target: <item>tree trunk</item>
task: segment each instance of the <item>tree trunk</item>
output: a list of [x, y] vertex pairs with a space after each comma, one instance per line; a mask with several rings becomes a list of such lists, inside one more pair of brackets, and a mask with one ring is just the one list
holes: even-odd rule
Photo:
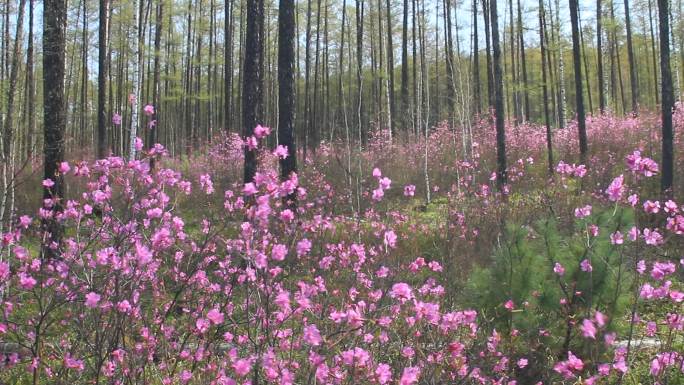
[[[279, 4], [279, 11], [278, 66], [278, 104], [279, 110], [278, 143], [288, 149], [289, 155], [283, 159], [280, 159], [281, 177], [283, 181], [289, 179], [292, 173], [296, 172], [296, 148], [294, 130], [296, 105], [295, 92], [295, 0], [281, 0]], [[294, 193], [284, 198], [286, 205], [294, 205], [297, 195]]]
[[109, 67], [108, 48], [108, 41], [107, 41], [109, 25], [109, 0], [100, 0], [99, 5], [98, 49], [98, 131], [97, 158], [102, 159], [108, 155], [107, 130], [108, 119], [106, 107], [107, 91], [107, 83]]
[[625, 23], [627, 43], [628, 57], [630, 73], [631, 99], [632, 105], [632, 113], [636, 116], [638, 113], [638, 100], [639, 96], [637, 72], [635, 60], [632, 40], [631, 17], [630, 18], [629, 0], [624, 0], [625, 19]]
[[52, 209], [53, 215], [43, 220], [43, 228], [48, 238], [43, 241], [43, 255], [47, 258], [54, 258], [60, 254], [57, 246], [61, 243], [62, 229], [60, 223], [55, 218], [56, 213], [62, 212], [62, 199], [64, 195], [63, 176], [58, 172], [60, 163], [64, 160], [64, 134], [66, 126], [64, 87], [67, 8], [66, 0], [45, 0], [43, 7], [43, 40], [44, 134], [44, 179], [50, 179], [55, 183], [50, 187], [43, 187], [43, 199], [52, 199]]
[[[263, 0], [246, 0], [246, 18], [245, 55], [243, 69], [243, 93], [242, 97], [243, 131], [243, 137], [250, 137], [254, 134], [254, 130], [259, 121], [258, 111], [262, 101], [262, 90], [261, 77], [263, 41], [261, 25], [264, 21], [263, 8]], [[257, 150], [244, 147], [244, 184], [253, 182], [257, 168]]]
[[576, 100], [577, 119], [579, 139], [580, 159], [580, 163], [584, 164], [586, 162], [588, 149], [586, 132], [586, 128], [584, 104], [581, 65], [581, 52], [579, 33], [578, 6], [577, 0], [569, 0], [570, 9], [572, 36], [574, 73]]
[[548, 102], [547, 67], [548, 63], [547, 58], [548, 54], [545, 43], [545, 38], [544, 5], [543, 0], [539, 0], [539, 17], [541, 58], [542, 80], [542, 89], [543, 93], [542, 98], [544, 117], [546, 132], [546, 138], [548, 166], [548, 171], [549, 175], [552, 175], [554, 171], [553, 149], [551, 123]]
[[673, 133], [672, 110], [674, 106], [674, 96], [672, 82], [672, 75], [670, 65], [670, 51], [669, 0], [658, 0], [658, 8], [660, 40], [661, 93], [661, 97], [662, 103], [661, 107], [662, 121], [662, 158], [661, 163], [662, 167], [661, 184], [661, 188], [664, 193], [671, 196], [673, 191], [673, 172], [674, 160]]
[[599, 114], [604, 114], [606, 106], [605, 85], [603, 62], [603, 36], [602, 27], [603, 29], [602, 20], [602, 0], [596, 0], [596, 24], [597, 44], [596, 48], [597, 54], [597, 71], [599, 98]]
[[502, 53], [500, 47], [500, 43], [498, 23], [497, 1], [490, 1], [491, 27], [492, 43], [494, 68], [495, 98], [494, 108], [495, 112], [496, 139], [497, 147], [497, 186], [501, 192], [507, 182], [505, 135], [505, 128], [503, 84], [502, 61]]

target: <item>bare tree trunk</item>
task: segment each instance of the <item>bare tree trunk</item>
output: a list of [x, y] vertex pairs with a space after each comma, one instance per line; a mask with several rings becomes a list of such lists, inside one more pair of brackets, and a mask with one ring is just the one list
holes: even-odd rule
[[602, 18], [603, 18], [602, 11], [602, 0], [596, 0], [596, 24], [597, 44], [596, 48], [597, 54], [597, 73], [599, 97], [599, 110], [600, 114], [604, 114], [606, 107], [605, 82], [603, 63], [603, 34], [602, 27], [603, 29]]
[[[245, 52], [243, 71], [243, 95], [242, 99], [243, 119], [243, 136], [248, 137], [252, 136], [255, 128], [259, 121], [258, 111], [262, 101], [262, 85], [260, 81], [262, 78], [260, 74], [262, 67], [261, 59], [262, 59], [261, 51], [263, 50], [263, 38], [261, 25], [264, 21], [263, 8], [263, 0], [247, 0]], [[253, 182], [257, 168], [257, 154], [255, 150], [245, 147], [244, 154], [245, 158], [244, 163], [244, 183]]]
[[579, 140], [580, 158], [580, 163], [584, 164], [586, 162], [588, 149], [586, 131], [583, 91], [581, 68], [581, 51], [579, 35], [578, 4], [576, 0], [569, 0], [570, 9], [573, 51], [573, 59], [575, 86], [577, 116]]
[[61, 242], [62, 228], [55, 215], [62, 211], [62, 199], [64, 195], [63, 176], [58, 172], [60, 163], [64, 160], [64, 134], [66, 126], [64, 84], [67, 7], [66, 0], [45, 0], [43, 8], [43, 46], [44, 126], [44, 179], [50, 179], [55, 183], [50, 187], [43, 187], [43, 199], [51, 199], [53, 203], [52, 208], [53, 215], [43, 221], [43, 226], [46, 236], [42, 243], [43, 247], [43, 256], [49, 259], [59, 256], [58, 246]]
[[109, 11], [109, 0], [100, 0], [99, 5], [98, 49], [98, 133], [97, 158], [101, 159], [107, 156], [108, 151], [107, 134], [107, 122], [108, 120], [106, 107], [107, 89], [107, 81], [109, 68], [108, 47]]
[[627, 43], [628, 57], [630, 73], [631, 98], [632, 104], [632, 113], [637, 116], [638, 113], [638, 104], [639, 94], [637, 73], [632, 40], [631, 17], [630, 18], [629, 0], [624, 0], [625, 19], [625, 23]]
[[549, 175], [552, 175], [554, 171], [553, 148], [552, 133], [550, 115], [548, 103], [547, 67], [548, 63], [547, 59], [548, 55], [545, 43], [546, 39], [545, 40], [544, 4], [543, 0], [539, 0], [539, 8], [540, 44], [541, 52], [542, 86], [543, 93], [542, 98], [546, 132], [547, 157], [548, 161], [547, 163]]
[[[285, 180], [289, 179], [292, 173], [296, 172], [296, 147], [294, 131], [296, 105], [295, 90], [295, 0], [281, 0], [279, 4], [279, 16], [278, 20], [279, 26], [278, 51], [278, 104], [279, 108], [278, 143], [288, 149], [289, 155], [283, 159], [280, 159], [281, 179]], [[294, 193], [284, 199], [286, 205], [292, 206], [296, 205], [296, 194]]]
[[490, 5], [491, 23], [491, 28], [494, 68], [495, 96], [495, 102], [494, 106], [495, 114], [496, 137], [497, 149], [497, 186], [501, 192], [507, 182], [505, 125], [503, 93], [502, 53], [500, 47], [498, 20], [497, 1], [491, 1]]
[[674, 104], [674, 95], [672, 85], [672, 75], [670, 65], [670, 47], [669, 8], [670, 2], [667, 0], [658, 0], [659, 29], [660, 35], [660, 54], [662, 105], [662, 158], [661, 163], [662, 167], [661, 186], [661, 190], [667, 195], [672, 195], [673, 183], [674, 159], [672, 111]]

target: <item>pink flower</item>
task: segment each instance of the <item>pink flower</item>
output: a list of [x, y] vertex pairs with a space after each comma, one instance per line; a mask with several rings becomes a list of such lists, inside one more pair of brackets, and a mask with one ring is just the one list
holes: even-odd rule
[[623, 244], [624, 241], [622, 233], [618, 231], [616, 231], [610, 235], [611, 243], [614, 245], [619, 245]]
[[198, 318], [195, 323], [196, 328], [199, 333], [203, 334], [208, 330], [210, 326], [210, 322], [206, 319], [202, 318]]
[[382, 363], [377, 366], [375, 373], [379, 384], [383, 385], [388, 383], [390, 382], [392, 378], [392, 374], [391, 367], [387, 364]]
[[416, 194], [415, 193], [416, 186], [411, 184], [410, 185], [406, 185], [404, 188], [404, 196], [411, 197], [412, 197]]
[[560, 276], [563, 276], [565, 272], [565, 269], [560, 263], [556, 262], [553, 269], [554, 273], [555, 273]]
[[0, 261], [0, 281], [5, 281], [9, 278], [10, 272], [10, 268], [8, 263]]
[[144, 111], [145, 115], [150, 116], [154, 115], [155, 111], [154, 106], [147, 104], [143, 109], [143, 113]]
[[597, 330], [593, 322], [589, 319], [584, 319], [581, 327], [582, 333], [582, 335], [586, 338], [596, 339], [596, 334]]
[[312, 346], [318, 346], [321, 344], [322, 340], [321, 334], [315, 324], [305, 325], [303, 331], [303, 337], [305, 342]]
[[382, 189], [385, 190], [389, 189], [391, 184], [391, 180], [389, 179], [390, 178], [384, 177], [379, 180], [379, 184]]
[[288, 149], [287, 147], [282, 145], [278, 145], [273, 153], [276, 156], [281, 159], [283, 159], [287, 158], [289, 154]]
[[24, 272], [20, 272], [22, 273], [19, 273], [19, 282], [21, 287], [26, 290], [31, 290], [37, 283], [36, 279]]
[[374, 168], [372, 172], [372, 176], [376, 178], [380, 178], [382, 175], [382, 174], [379, 168]]
[[245, 143], [244, 143], [246, 148], [251, 151], [256, 149], [258, 146], [258, 142], [256, 137], [254, 136], [250, 136], [245, 139]]
[[666, 203], [665, 201], [664, 210], [665, 212], [670, 213], [676, 213], [678, 210], [678, 206], [674, 201], [670, 200], [669, 199]]
[[399, 382], [400, 385], [411, 385], [417, 383], [420, 376], [421, 371], [419, 367], [406, 367], [403, 371], [401, 378]]
[[284, 260], [286, 256], [288, 251], [287, 246], [286, 246], [282, 244], [276, 244], [272, 247], [271, 254], [271, 258], [276, 261], [282, 261]]
[[86, 307], [92, 308], [96, 308], [101, 298], [101, 296], [94, 292], [91, 292], [85, 295], [85, 303]]
[[587, 205], [585, 206], [580, 208], [576, 208], [574, 212], [575, 213], [575, 217], [579, 218], [583, 218], [588, 216], [591, 215], [592, 210], [592, 206], [591, 205]]
[[120, 301], [117, 305], [117, 309], [119, 312], [126, 313], [130, 312], [132, 308], [128, 300], [122, 300], [124, 301]]
[[271, 130], [270, 128], [261, 126], [262, 125], [257, 125], [254, 130], [254, 136], [258, 139], [260, 139], [270, 134]]
[[522, 369], [523, 368], [525, 368], [528, 364], [528, 360], [525, 358], [520, 358], [517, 362], [517, 366]]
[[50, 188], [54, 186], [55, 184], [55, 182], [51, 179], [48, 178], [43, 180], [42, 185], [47, 188]]
[[413, 298], [412, 291], [411, 287], [405, 283], [401, 282], [399, 283], [395, 283], [392, 287], [390, 295], [393, 299], [398, 299], [402, 304]]
[[243, 193], [247, 196], [250, 196], [256, 194], [258, 191], [254, 183], [252, 182], [248, 182], [250, 183], [246, 183], [243, 189]]
[[621, 199], [623, 194], [625, 190], [624, 181], [624, 176], [620, 175], [614, 179], [606, 190], [606, 194], [608, 195], [609, 200], [613, 201], [617, 201]]
[[664, 241], [662, 235], [657, 231], [659, 230], [655, 229], [651, 230], [647, 228], [646, 227], [643, 231], [643, 236], [646, 244], [656, 246], [662, 244]]
[[207, 320], [208, 318], [210, 322], [216, 325], [220, 324], [224, 322], [224, 314], [217, 309], [213, 307], [207, 314]]
[[232, 367], [237, 375], [241, 377], [243, 377], [247, 375], [251, 370], [252, 365], [248, 359], [239, 359], [232, 364]]
[[122, 116], [118, 113], [115, 112], [112, 116], [112, 125], [113, 123], [116, 127], [117, 126], [121, 125], [122, 121]]
[[602, 313], [598, 311], [595, 312], [594, 318], [597, 324], [600, 328], [602, 328], [606, 325], [607, 321], [607, 317]]
[[643, 205], [644, 211], [648, 213], [655, 214], [659, 212], [660, 208], [660, 202], [658, 201], [652, 202], [654, 201], [646, 200]]
[[513, 301], [509, 299], [509, 300], [505, 302], [504, 307], [506, 309], [510, 311], [514, 310], [515, 306], [515, 305]]
[[70, 167], [68, 162], [64, 161], [59, 164], [59, 168], [58, 169], [61, 174], [65, 174], [69, 172], [71, 168]]
[[373, 190], [372, 199], [375, 201], [381, 201], [384, 196], [384, 191], [382, 188], [378, 188], [378, 189]]
[[585, 259], [581, 262], [580, 267], [581, 265], [581, 270], [585, 272], [590, 272], [594, 269], [593, 268], [590, 261], [587, 259]]
[[304, 238], [297, 243], [296, 248], [297, 255], [300, 257], [305, 255], [309, 253], [311, 249], [312, 245], [311, 241], [307, 240], [309, 239]]
[[385, 232], [384, 237], [384, 242], [385, 246], [392, 248], [396, 248], [397, 235], [391, 230]]

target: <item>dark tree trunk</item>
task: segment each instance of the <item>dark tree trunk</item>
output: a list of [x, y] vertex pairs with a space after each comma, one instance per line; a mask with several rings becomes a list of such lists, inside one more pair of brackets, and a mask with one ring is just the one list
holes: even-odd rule
[[[12, 51], [9, 82], [9, 87], [7, 95], [7, 107], [4, 133], [2, 161], [11, 165], [11, 157], [14, 138], [14, 119], [15, 99], [19, 73], [19, 64], [21, 45], [23, 40], [22, 36], [23, 30], [24, 9], [26, 0], [21, 0], [19, 6], [17, 20], [15, 40], [13, 46]], [[10, 167], [9, 173], [13, 173]]]
[[409, 78], [408, 65], [409, 61], [408, 56], [408, 0], [403, 0], [402, 47], [402, 59], [401, 82], [401, 105], [402, 129], [407, 130], [410, 122], [409, 85]]
[[491, 54], [492, 50], [491, 45], [491, 34], [490, 19], [491, 19], [489, 7], [489, 0], [482, 0], [485, 26], [486, 52], [487, 75], [488, 103], [488, 110], [491, 110], [495, 103], [494, 98], [494, 81], [492, 59]]
[[505, 126], [503, 84], [502, 61], [502, 53], [500, 47], [500, 43], [498, 23], [497, 1], [491, 1], [490, 4], [492, 47], [493, 51], [494, 77], [494, 103], [496, 134], [497, 152], [497, 185], [500, 191], [502, 190], [507, 181], [505, 135]]
[[521, 1], [517, 0], [517, 20], [520, 54], [520, 62], [522, 75], [523, 97], [523, 115], [522, 116], [524, 122], [530, 119], [530, 108], [528, 86], [528, 78], [524, 39]]
[[632, 113], [636, 116], [638, 113], [638, 97], [639, 99], [638, 80], [637, 73], [632, 40], [631, 18], [630, 15], [629, 0], [624, 0], [625, 21], [628, 56], [630, 75], [631, 96], [632, 108]]
[[53, 215], [62, 211], [62, 200], [64, 192], [63, 176], [58, 171], [59, 165], [64, 159], [64, 135], [66, 124], [64, 85], [67, 8], [66, 0], [45, 0], [43, 12], [44, 23], [43, 28], [43, 52], [44, 122], [44, 179], [51, 179], [55, 184], [51, 187], [43, 187], [43, 199], [52, 199], [53, 203], [52, 210], [53, 216], [44, 220], [43, 227], [48, 236], [48, 240], [43, 242], [44, 248], [44, 256], [48, 258], [58, 257], [59, 253], [58, 248], [51, 247], [51, 243], [56, 246], [61, 242], [62, 230], [61, 226]]
[[472, 7], [473, 5], [473, 24], [472, 28], [473, 32], [473, 49], [472, 53], [473, 61], [473, 79], [475, 106], [475, 111], [478, 115], [481, 114], [481, 92], [480, 77], [479, 46], [478, 27], [478, 23], [477, 0], [473, 0]]
[[27, 52], [27, 85], [28, 119], [28, 127], [26, 135], [26, 150], [27, 158], [29, 159], [33, 156], [35, 128], [35, 95], [34, 62], [34, 0], [30, 0], [29, 5], [29, 28]]
[[581, 65], [581, 52], [579, 33], [578, 6], [577, 0], [569, 0], [570, 10], [572, 35], [573, 55], [573, 60], [576, 100], [576, 108], [579, 139], [580, 159], [580, 163], [585, 164], [588, 149], [586, 131], [586, 126], [584, 104]]
[[102, 159], [108, 155], [107, 132], [107, 124], [108, 119], [106, 107], [107, 89], [107, 83], [109, 67], [108, 53], [107, 49], [108, 45], [107, 41], [109, 24], [109, 0], [100, 0], [99, 7], [98, 54], [98, 131], [97, 158]]
[[660, 42], [661, 91], [662, 109], [662, 158], [661, 162], [662, 166], [661, 187], [662, 191], [668, 195], [672, 195], [673, 183], [674, 150], [673, 147], [673, 132], [672, 111], [674, 104], [674, 96], [670, 63], [670, 41], [669, 8], [670, 2], [667, 0], [658, 0], [658, 7]]
[[545, 38], [544, 5], [543, 0], [539, 0], [539, 15], [540, 37], [541, 56], [542, 82], [542, 89], [543, 93], [542, 98], [546, 136], [548, 167], [548, 171], [549, 175], [552, 175], [554, 171], [552, 133], [551, 126], [550, 113], [548, 103], [547, 67], [548, 63], [547, 59], [548, 55], [545, 43]]
[[394, 94], [394, 65], [393, 42], [392, 31], [391, 8], [390, 0], [386, 0], [387, 33], [387, 61], [388, 81], [389, 111], [388, 127], [391, 137], [394, 132], [395, 107]]
[[[261, 82], [262, 62], [263, 38], [261, 34], [263, 21], [263, 0], [246, 0], [246, 22], [245, 53], [243, 69], [243, 94], [242, 98], [243, 130], [243, 137], [249, 137], [253, 135], [254, 129], [259, 122], [258, 111], [262, 101], [262, 86]], [[255, 150], [244, 147], [244, 183], [253, 182], [257, 167], [257, 154]]]
[[[296, 147], [294, 131], [296, 103], [295, 92], [295, 0], [281, 0], [279, 4], [278, 71], [278, 104], [279, 110], [278, 143], [288, 148], [289, 155], [284, 159], [280, 159], [281, 179], [286, 181], [296, 169]], [[293, 205], [296, 198], [296, 193], [285, 198], [286, 204]]]
[[[152, 117], [152, 121], [150, 125], [148, 143], [148, 148], [153, 148], [158, 141], [159, 120], [161, 104], [160, 101], [160, 59], [161, 53], [160, 49], [161, 43], [161, 38], [163, 27], [163, 12], [164, 0], [158, 2], [157, 8], [156, 23], [154, 42], [154, 56], [153, 79], [153, 98], [154, 113]], [[150, 160], [150, 167], [153, 169], [155, 165], [155, 161], [152, 157]]]
[[232, 13], [233, 9], [233, 0], [226, 0], [224, 8], [225, 25], [224, 30], [225, 35], [224, 60], [224, 130], [229, 130], [231, 126], [232, 112], [232, 84], [233, 70], [232, 66], [233, 28], [233, 17]]

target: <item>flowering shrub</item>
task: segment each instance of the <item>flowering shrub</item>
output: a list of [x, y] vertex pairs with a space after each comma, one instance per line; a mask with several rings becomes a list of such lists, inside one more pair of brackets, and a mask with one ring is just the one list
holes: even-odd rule
[[[422, 384], [445, 383], [491, 384], [614, 383], [675, 382], [682, 378], [684, 321], [681, 277], [684, 265], [677, 252], [684, 229], [684, 216], [675, 200], [664, 201], [650, 192], [650, 181], [658, 172], [657, 164], [642, 152], [629, 154], [608, 181], [581, 195], [589, 180], [601, 180], [593, 166], [559, 163], [554, 179], [535, 173], [535, 153], [511, 163], [511, 185], [506, 196], [493, 191], [485, 157], [476, 146], [467, 159], [455, 162], [447, 155], [454, 144], [448, 127], [437, 128], [432, 134], [438, 161], [460, 172], [453, 186], [445, 185], [446, 175], [435, 179], [435, 202], [419, 211], [413, 206], [423, 182], [379, 163], [396, 161], [398, 155], [386, 154], [376, 163], [365, 163], [354, 193], [323, 171], [333, 163], [334, 150], [322, 147], [303, 175], [280, 182], [274, 160], [287, 154], [282, 148], [267, 152], [261, 142], [270, 132], [264, 127], [246, 142], [235, 138], [221, 144], [233, 152], [215, 150], [234, 161], [243, 145], [258, 146], [265, 161], [253, 183], [233, 185], [207, 161], [184, 173], [168, 167], [177, 163], [164, 159], [150, 172], [146, 158], [129, 162], [117, 157], [60, 167], [83, 192], [64, 202], [64, 212], [53, 212], [51, 199], [34, 216], [21, 216], [2, 237], [0, 338], [1, 382], [32, 383], [259, 384]], [[51, 243], [38, 222], [51, 216], [66, 229], [61, 243]], [[297, 193], [298, 209], [282, 206], [282, 197]], [[350, 197], [358, 198], [355, 215], [339, 206]], [[59, 258], [43, 258], [41, 246], [59, 248]], [[163, 157], [164, 149], [158, 144], [145, 156]], [[491, 253], [475, 258], [475, 251], [497, 244]], [[543, 189], [533, 190], [528, 181], [544, 180]]]

